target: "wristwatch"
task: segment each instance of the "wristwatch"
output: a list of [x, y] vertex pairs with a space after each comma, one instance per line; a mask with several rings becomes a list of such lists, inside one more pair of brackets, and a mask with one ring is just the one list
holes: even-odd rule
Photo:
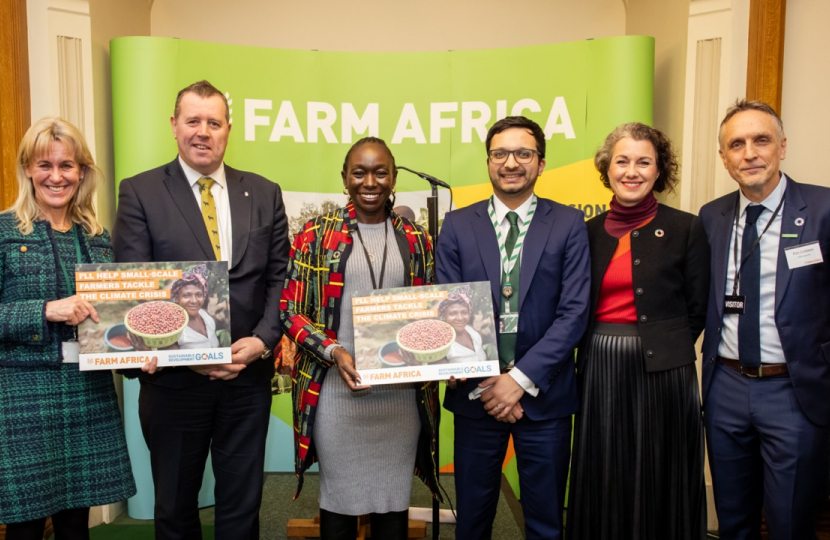
[[272, 355], [273, 351], [269, 348], [266, 341], [262, 337], [255, 333], [252, 333], [252, 336], [258, 338], [264, 344], [264, 350], [259, 358], [264, 360], [269, 359]]

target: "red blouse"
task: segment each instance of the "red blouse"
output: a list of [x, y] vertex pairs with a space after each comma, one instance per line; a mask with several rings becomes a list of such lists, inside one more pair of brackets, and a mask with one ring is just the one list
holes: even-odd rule
[[619, 239], [618, 245], [606, 270], [600, 288], [595, 317], [595, 321], [620, 324], [629, 324], [638, 322], [634, 300], [631, 247], [631, 231], [647, 224], [655, 217], [657, 210], [657, 199], [652, 194], [633, 207], [623, 207], [613, 198], [611, 202], [611, 208], [605, 222], [605, 228], [607, 233]]

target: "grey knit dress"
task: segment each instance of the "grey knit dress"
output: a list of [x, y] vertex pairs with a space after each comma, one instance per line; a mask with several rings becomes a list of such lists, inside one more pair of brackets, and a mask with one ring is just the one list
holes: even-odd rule
[[[418, 438], [421, 426], [416, 404], [415, 391], [413, 384], [376, 386], [352, 393], [334, 367], [327, 371], [321, 390], [315, 426], [315, 443], [319, 458], [320, 474], [320, 507], [331, 512], [350, 515], [357, 515], [407, 510], [409, 505]], [[368, 264], [359, 236], [356, 232], [352, 234], [353, 246], [345, 272], [338, 341], [351, 355], [355, 355], [351, 300], [354, 292], [373, 289]], [[378, 288], [404, 287], [404, 269], [390, 221], [380, 224], [359, 224], [362, 237], [371, 256], [375, 279], [379, 281], [385, 241], [389, 243], [384, 281]]]

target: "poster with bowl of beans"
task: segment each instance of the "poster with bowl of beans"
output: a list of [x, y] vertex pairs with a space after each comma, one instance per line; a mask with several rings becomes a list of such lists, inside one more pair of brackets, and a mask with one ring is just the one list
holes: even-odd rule
[[89, 317], [77, 327], [80, 371], [139, 368], [156, 356], [159, 366], [180, 366], [231, 363], [231, 351], [228, 266], [226, 261], [188, 262], [81, 264], [75, 266], [75, 292], [92, 305], [100, 319], [97, 324]]
[[489, 282], [464, 283], [384, 289], [356, 292], [351, 300], [354, 331], [355, 363], [364, 385], [394, 384], [430, 380], [445, 380], [452, 376], [459, 378], [473, 378], [488, 377], [499, 373], [499, 366], [492, 298]]

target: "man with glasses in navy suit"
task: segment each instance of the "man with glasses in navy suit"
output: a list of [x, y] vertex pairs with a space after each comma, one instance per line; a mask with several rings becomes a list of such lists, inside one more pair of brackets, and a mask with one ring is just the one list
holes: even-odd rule
[[495, 196], [446, 215], [436, 249], [436, 270], [439, 284], [489, 280], [498, 328], [498, 347], [502, 373], [484, 380], [450, 381], [443, 406], [455, 414], [455, 471], [458, 512], [456, 538], [466, 540], [490, 539], [499, 495], [502, 463], [512, 434], [517, 459], [527, 539], [558, 539], [562, 537], [562, 514], [570, 453], [571, 417], [578, 409], [574, 369], [574, 349], [587, 326], [590, 289], [590, 259], [587, 232], [582, 212], [550, 200], [536, 197], [534, 187], [545, 166], [545, 136], [539, 125], [525, 117], [507, 117], [493, 124], [486, 137], [487, 165]]

